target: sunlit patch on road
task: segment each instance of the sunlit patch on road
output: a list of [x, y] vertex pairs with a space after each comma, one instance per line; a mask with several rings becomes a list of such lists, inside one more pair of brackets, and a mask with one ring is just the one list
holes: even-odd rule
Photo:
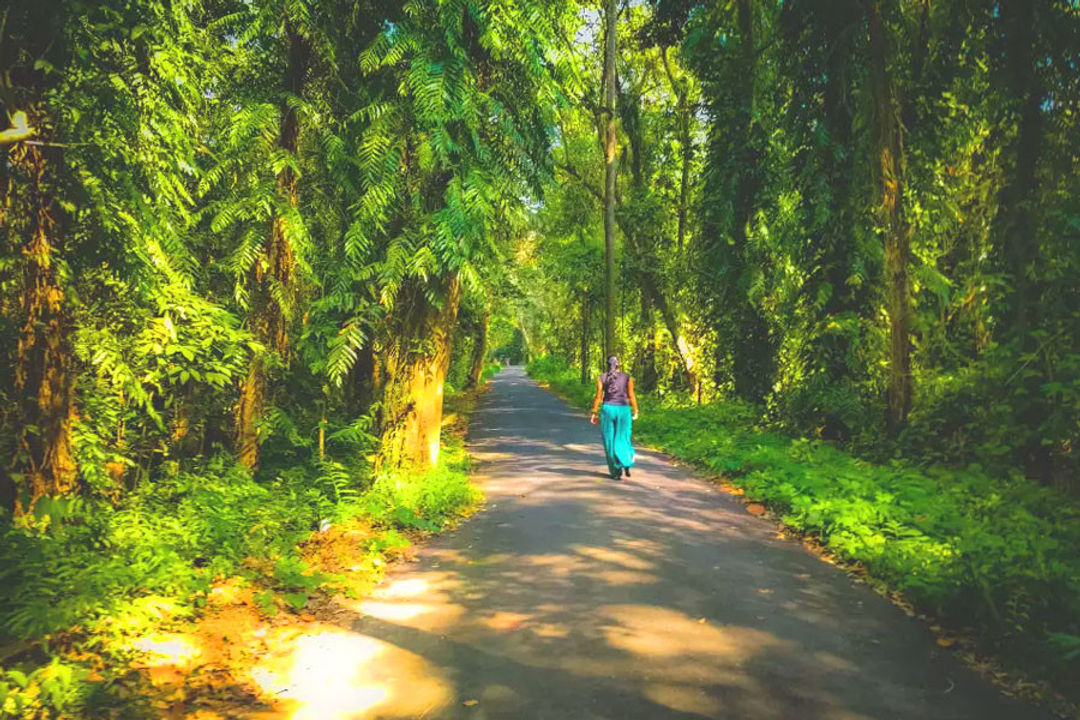
[[418, 717], [452, 701], [451, 687], [436, 667], [418, 655], [372, 637], [330, 626], [317, 626], [262, 660], [251, 672], [251, 678], [267, 697], [276, 699], [278, 710], [263, 717], [293, 720], [362, 720], [366, 718], [405, 718]]

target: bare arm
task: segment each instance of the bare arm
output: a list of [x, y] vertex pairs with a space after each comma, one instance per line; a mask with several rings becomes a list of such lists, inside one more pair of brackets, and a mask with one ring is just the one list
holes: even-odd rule
[[591, 413], [590, 422], [596, 425], [597, 416], [603, 397], [603, 387], [600, 379], [598, 376], [596, 384], [596, 392]]
[[633, 414], [633, 419], [637, 419], [639, 414], [637, 401], [634, 389], [634, 385], [632, 377], [628, 379], [628, 394]]

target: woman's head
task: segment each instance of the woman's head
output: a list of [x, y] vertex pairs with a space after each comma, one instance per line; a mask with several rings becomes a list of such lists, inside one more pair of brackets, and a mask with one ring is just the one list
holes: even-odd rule
[[608, 372], [615, 372], [619, 367], [619, 361], [616, 355], [612, 355], [607, 358], [607, 368]]

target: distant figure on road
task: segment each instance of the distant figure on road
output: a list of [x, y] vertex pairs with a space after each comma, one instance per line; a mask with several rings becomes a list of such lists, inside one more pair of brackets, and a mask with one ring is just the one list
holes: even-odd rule
[[607, 359], [608, 370], [598, 377], [596, 394], [590, 419], [591, 424], [597, 424], [599, 414], [604, 449], [610, 474], [614, 480], [623, 476], [630, 477], [630, 470], [634, 464], [635, 455], [632, 443], [632, 421], [638, 418], [638, 408], [632, 377], [619, 370], [619, 359], [613, 355]]

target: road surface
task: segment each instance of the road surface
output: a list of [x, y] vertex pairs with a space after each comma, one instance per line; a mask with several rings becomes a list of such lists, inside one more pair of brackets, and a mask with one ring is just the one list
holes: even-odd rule
[[867, 718], [1017, 720], [1048, 717], [1004, 696], [937, 646], [924, 625], [791, 540], [778, 537], [773, 522], [750, 515], [739, 501], [655, 453], [641, 451], [631, 479], [619, 482], [607, 478], [596, 426], [533, 382], [517, 367], [497, 374], [473, 416], [470, 440], [478, 480], [487, 494], [487, 507], [453, 533], [432, 540], [413, 562], [397, 566], [374, 596], [358, 603], [346, 632], [311, 641], [307, 671], [316, 675], [307, 696], [294, 690], [298, 717], [595, 720], [728, 718], [734, 720], [851, 720]]

